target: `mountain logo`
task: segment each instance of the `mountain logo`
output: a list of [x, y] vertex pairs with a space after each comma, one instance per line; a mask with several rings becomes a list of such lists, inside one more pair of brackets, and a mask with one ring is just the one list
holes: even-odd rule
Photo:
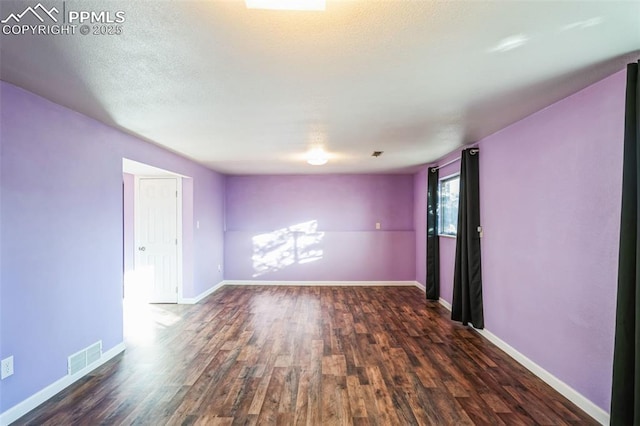
[[43, 16], [48, 17], [54, 22], [58, 22], [57, 18], [52, 13], [58, 14], [59, 12], [57, 8], [53, 7], [49, 10], [40, 3], [39, 3], [34, 7], [29, 6], [21, 13], [17, 14], [11, 13], [4, 19], [0, 21], [3, 24], [8, 24], [12, 19], [15, 23], [19, 23], [22, 18], [29, 13], [36, 18], [42, 23], [45, 23]]

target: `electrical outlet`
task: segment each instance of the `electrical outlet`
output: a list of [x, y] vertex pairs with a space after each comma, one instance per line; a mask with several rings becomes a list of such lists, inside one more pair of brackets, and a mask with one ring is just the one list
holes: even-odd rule
[[218, 272], [222, 272], [222, 265], [218, 264]]
[[381, 228], [381, 224], [380, 222], [376, 222], [375, 227], [376, 230], [380, 230]]
[[14, 371], [13, 356], [9, 356], [1, 361], [1, 378], [2, 380], [14, 374]]

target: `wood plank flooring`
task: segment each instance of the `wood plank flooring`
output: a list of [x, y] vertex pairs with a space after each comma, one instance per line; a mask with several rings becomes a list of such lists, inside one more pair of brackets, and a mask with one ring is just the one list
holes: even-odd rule
[[238, 425], [242, 424], [325, 425], [534, 425], [597, 424], [590, 417], [472, 330], [450, 321], [448, 312], [437, 303], [424, 301], [424, 293], [414, 287], [222, 287], [198, 305], [150, 305], [126, 308], [127, 351], [20, 419], [15, 424], [50, 425], [146, 424], [151, 425]]

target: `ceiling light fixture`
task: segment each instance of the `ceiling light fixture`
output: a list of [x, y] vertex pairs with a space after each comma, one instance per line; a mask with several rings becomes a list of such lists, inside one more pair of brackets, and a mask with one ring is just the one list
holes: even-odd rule
[[311, 11], [324, 11], [326, 8], [326, 0], [245, 0], [247, 8], [252, 9], [284, 10]]
[[328, 161], [328, 155], [323, 149], [318, 147], [311, 150], [307, 155], [307, 163], [311, 165], [318, 166], [326, 164]]

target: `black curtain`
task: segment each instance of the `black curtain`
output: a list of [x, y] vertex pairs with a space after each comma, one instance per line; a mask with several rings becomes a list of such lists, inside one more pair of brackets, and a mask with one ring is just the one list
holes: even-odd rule
[[427, 201], [427, 234], [426, 273], [426, 297], [430, 300], [439, 300], [439, 251], [438, 228], [438, 179], [439, 174], [437, 168], [429, 168], [427, 172], [428, 174]]
[[640, 133], [638, 115], [640, 111], [640, 103], [638, 62], [627, 66], [627, 78], [622, 191], [622, 207], [620, 233], [616, 324], [613, 370], [612, 395], [610, 425], [640, 425], [640, 243], [638, 207], [638, 180]]
[[452, 320], [461, 321], [464, 325], [472, 323], [475, 328], [484, 329], [481, 269], [480, 226], [479, 181], [479, 150], [474, 148], [462, 150], [461, 162], [458, 215], [454, 280], [452, 311]]

